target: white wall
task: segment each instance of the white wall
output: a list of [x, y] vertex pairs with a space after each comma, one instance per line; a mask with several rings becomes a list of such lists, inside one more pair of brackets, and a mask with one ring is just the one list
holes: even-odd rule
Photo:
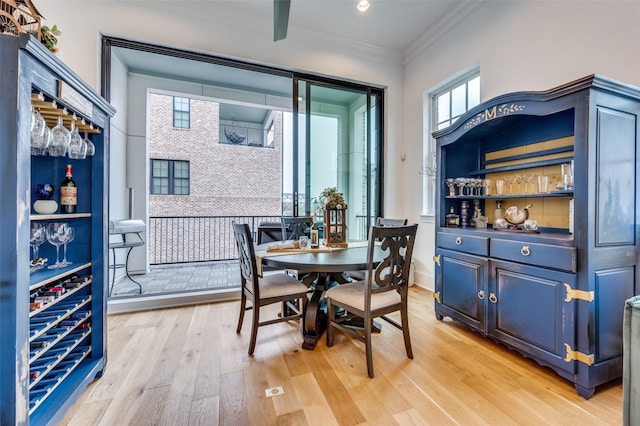
[[[404, 85], [404, 110], [403, 125], [409, 153], [420, 153], [420, 155], [408, 155], [404, 175], [409, 194], [423, 194], [421, 179], [417, 178], [416, 171], [420, 169], [423, 151], [423, 93], [473, 63], [480, 63], [481, 83], [481, 100], [485, 101], [503, 93], [527, 90], [545, 90], [590, 74], [600, 74], [628, 83], [640, 86], [640, 57], [637, 53], [637, 45], [640, 40], [640, 2], [614, 1], [557, 1], [553, 2], [521, 1], [516, 2], [492, 1], [486, 3], [406, 65]], [[416, 278], [419, 285], [433, 289], [434, 225], [424, 218], [419, 230], [420, 237], [414, 253]], [[404, 208], [411, 220], [420, 220], [423, 198], [407, 196], [404, 200]]]
[[[332, 76], [386, 87], [387, 122], [385, 137], [390, 158], [397, 159], [403, 142], [400, 120], [402, 113], [402, 57], [398, 52], [354, 45], [346, 41], [338, 43], [329, 35], [312, 34], [289, 25], [288, 39], [273, 43], [272, 22], [252, 20], [220, 6], [218, 14], [197, 14], [198, 2], [166, 2], [154, 2], [39, 0], [37, 7], [46, 19], [44, 23], [50, 26], [57, 24], [63, 34], [59, 37], [59, 57], [88, 83], [98, 90], [100, 86], [101, 34], [178, 47], [258, 62], [262, 64]], [[111, 146], [110, 209], [111, 219], [122, 219], [128, 216], [127, 187], [135, 187], [135, 218], [145, 219], [147, 215], [142, 199], [147, 188], [148, 164], [141, 164], [136, 158], [143, 158], [147, 143], [146, 138], [145, 120], [127, 120], [127, 108], [130, 116], [137, 115], [142, 103], [146, 102], [146, 86], [133, 76], [121, 75], [121, 69], [117, 69], [118, 74], [112, 88], [112, 102], [118, 110], [113, 125]], [[399, 180], [399, 161], [393, 160], [386, 163], [387, 210], [401, 215], [401, 192], [391, 190]], [[133, 272], [144, 270], [146, 255], [139, 250], [133, 250], [130, 265]], [[129, 106], [119, 94], [129, 94]], [[178, 14], [166, 12], [167, 8], [178, 9]]]

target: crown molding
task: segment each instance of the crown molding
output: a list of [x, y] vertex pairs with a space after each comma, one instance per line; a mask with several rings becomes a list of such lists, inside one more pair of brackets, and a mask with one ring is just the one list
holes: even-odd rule
[[483, 5], [487, 0], [466, 0], [459, 3], [453, 8], [433, 26], [412, 43], [404, 51], [404, 57], [403, 66], [408, 65], [427, 49], [437, 42], [441, 37]]

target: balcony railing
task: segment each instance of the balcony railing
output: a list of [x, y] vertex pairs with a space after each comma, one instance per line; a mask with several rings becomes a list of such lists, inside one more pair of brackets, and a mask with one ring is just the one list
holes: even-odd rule
[[[192, 217], [150, 217], [148, 231], [149, 263], [153, 265], [204, 262], [237, 259], [237, 252], [232, 223], [246, 223], [250, 226], [255, 242], [258, 226], [264, 222], [277, 222], [281, 221], [281, 216], [194, 216]], [[356, 226], [349, 229], [348, 236], [349, 240], [366, 240], [368, 233], [366, 216], [356, 216]]]
[[219, 141], [223, 144], [240, 145], [267, 148], [274, 148], [273, 143], [269, 144], [267, 135], [268, 131], [264, 129], [233, 125], [221, 124], [220, 127], [220, 136]]
[[248, 223], [255, 237], [258, 225], [263, 222], [280, 221], [281, 216], [195, 216], [193, 217], [150, 217], [149, 221], [148, 236], [150, 263], [152, 265], [214, 261], [238, 259], [232, 223]]

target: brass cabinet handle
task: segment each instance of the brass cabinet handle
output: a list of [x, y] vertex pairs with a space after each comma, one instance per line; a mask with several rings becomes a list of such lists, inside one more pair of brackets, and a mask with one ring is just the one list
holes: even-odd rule
[[461, 237], [457, 237], [455, 241], [456, 245], [461, 245], [462, 243], [463, 242]]
[[521, 249], [521, 254], [524, 256], [529, 256], [531, 253], [529, 246], [524, 245]]
[[477, 293], [477, 297], [481, 300], [484, 300], [485, 296], [485, 292], [482, 290]]
[[495, 303], [493, 304], [497, 303], [497, 297], [494, 293], [490, 293], [490, 297], [489, 298], [490, 302]]

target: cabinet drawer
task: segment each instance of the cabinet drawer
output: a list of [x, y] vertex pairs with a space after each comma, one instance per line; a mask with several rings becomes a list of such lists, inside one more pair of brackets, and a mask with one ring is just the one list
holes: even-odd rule
[[526, 242], [495, 239], [491, 239], [490, 248], [491, 257], [514, 261], [538, 266], [576, 272], [576, 251], [574, 247], [566, 247]]
[[448, 249], [474, 254], [482, 256], [487, 256], [489, 247], [488, 238], [458, 234], [438, 233], [437, 240], [438, 247]]

